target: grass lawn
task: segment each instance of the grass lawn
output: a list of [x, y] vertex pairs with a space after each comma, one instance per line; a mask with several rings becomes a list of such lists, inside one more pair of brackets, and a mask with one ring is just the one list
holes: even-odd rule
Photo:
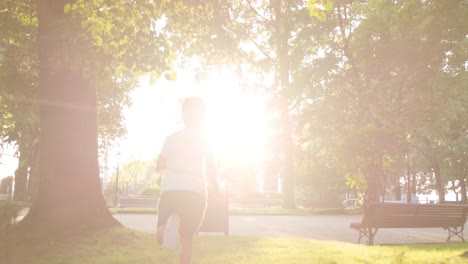
[[[368, 246], [332, 241], [327, 241], [263, 238], [265, 239], [216, 236], [204, 236], [196, 238], [194, 250], [194, 264], [236, 264], [249, 263], [256, 264], [271, 263], [278, 264], [329, 263], [360, 264], [367, 263], [371, 264], [378, 263], [386, 264], [395, 263], [424, 263], [445, 264], [468, 263], [468, 258], [461, 257], [464, 251], [468, 250], [468, 243], [385, 246]], [[120, 228], [89, 234], [83, 234], [78, 237], [60, 241], [50, 241], [46, 243], [22, 243], [9, 250], [11, 256], [10, 263], [0, 261], [3, 264], [115, 264], [141, 264], [162, 263], [166, 264], [177, 263], [177, 252], [168, 251], [160, 248], [153, 234], [130, 231]], [[6, 260], [3, 255], [0, 260]]]
[[137, 207], [109, 207], [109, 211], [113, 214], [157, 214], [157, 208], [153, 208]]

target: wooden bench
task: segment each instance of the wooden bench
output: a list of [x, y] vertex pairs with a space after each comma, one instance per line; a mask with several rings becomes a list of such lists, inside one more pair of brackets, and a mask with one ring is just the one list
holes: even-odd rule
[[468, 205], [440, 204], [415, 204], [393, 203], [372, 203], [364, 207], [364, 215], [361, 223], [352, 223], [349, 228], [359, 230], [359, 236], [358, 243], [361, 243], [362, 238], [366, 237], [368, 240], [366, 244], [373, 245], [375, 236], [379, 228], [443, 228], [448, 231], [447, 243], [453, 237], [458, 237], [464, 242], [463, 233], [468, 211]]

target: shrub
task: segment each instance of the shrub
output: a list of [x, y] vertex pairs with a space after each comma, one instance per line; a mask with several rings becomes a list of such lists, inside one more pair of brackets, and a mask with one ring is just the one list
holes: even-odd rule
[[0, 229], [2, 229], [2, 230], [8, 226], [13, 223], [14, 219], [18, 216], [18, 208], [16, 205], [9, 201], [0, 201]]
[[158, 187], [146, 187], [142, 189], [139, 194], [141, 196], [159, 196], [160, 190], [160, 188]]

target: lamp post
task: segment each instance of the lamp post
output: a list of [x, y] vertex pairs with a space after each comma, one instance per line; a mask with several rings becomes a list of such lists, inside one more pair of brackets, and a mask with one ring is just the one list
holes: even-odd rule
[[114, 203], [114, 207], [117, 207], [118, 197], [118, 191], [119, 175], [119, 162], [120, 152], [117, 153], [118, 158], [117, 169], [116, 177], [115, 190]]

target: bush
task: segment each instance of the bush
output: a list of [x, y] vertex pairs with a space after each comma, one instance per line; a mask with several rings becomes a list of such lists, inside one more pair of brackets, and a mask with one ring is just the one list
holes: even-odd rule
[[158, 187], [146, 187], [142, 189], [139, 194], [141, 196], [159, 196], [160, 190], [160, 188]]
[[13, 223], [14, 219], [18, 216], [18, 208], [16, 205], [9, 201], [0, 201], [0, 229], [4, 229], [5, 228], [9, 225]]

